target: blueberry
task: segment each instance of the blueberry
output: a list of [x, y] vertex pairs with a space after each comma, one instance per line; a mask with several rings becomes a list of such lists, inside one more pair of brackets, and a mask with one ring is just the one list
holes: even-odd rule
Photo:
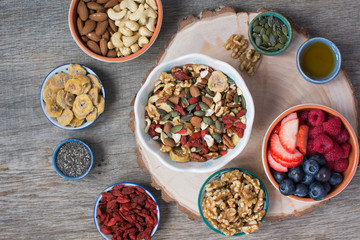
[[298, 184], [297, 183], [296, 188], [294, 195], [300, 197], [305, 197], [308, 193], [308, 186], [304, 184]]
[[323, 168], [322, 166], [316, 175], [315, 174], [315, 179], [318, 181], [322, 182], [326, 182], [330, 179], [331, 173], [331, 172], [327, 167], [323, 166]]
[[273, 177], [274, 177], [277, 183], [279, 183], [283, 180], [287, 178], [287, 174], [283, 172], [274, 171], [273, 173]]
[[331, 189], [331, 184], [330, 186], [329, 182], [324, 182], [323, 185], [326, 193], [328, 193]]
[[334, 186], [340, 184], [343, 180], [343, 178], [341, 174], [337, 172], [333, 171], [331, 174], [329, 181], [329, 185], [330, 184]]
[[304, 171], [303, 173], [302, 167], [298, 166], [299, 167], [295, 167], [291, 168], [288, 174], [288, 178], [292, 180], [296, 183], [301, 181], [302, 180], [304, 176]]
[[279, 189], [282, 194], [288, 196], [286, 195], [291, 195], [295, 193], [295, 187], [294, 182], [290, 179], [285, 179], [280, 183], [279, 188]]
[[313, 175], [317, 174], [318, 170], [319, 172], [320, 167], [318, 162], [314, 160], [308, 160], [303, 163], [303, 169], [305, 173], [309, 175]]
[[312, 183], [309, 188], [309, 196], [314, 200], [318, 201], [323, 200], [326, 196], [327, 194], [322, 183], [317, 181], [316, 181]]
[[317, 161], [320, 166], [322, 166], [326, 164], [326, 160], [324, 156], [320, 154], [317, 154], [312, 156], [308, 159], [310, 160], [313, 160]]
[[315, 179], [314, 175], [310, 175], [306, 174], [303, 179], [300, 183], [307, 184], [305, 185], [310, 185], [314, 180]]

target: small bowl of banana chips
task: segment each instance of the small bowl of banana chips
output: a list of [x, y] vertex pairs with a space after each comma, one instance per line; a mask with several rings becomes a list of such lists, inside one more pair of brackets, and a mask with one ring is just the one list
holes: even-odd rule
[[99, 116], [103, 113], [105, 106], [105, 90], [100, 79], [94, 71], [87, 67], [79, 64], [64, 64], [53, 69], [45, 78], [42, 85], [40, 95], [40, 100], [42, 109], [45, 115], [50, 122], [61, 129], [70, 130], [77, 130], [85, 128], [89, 126], [96, 121]]

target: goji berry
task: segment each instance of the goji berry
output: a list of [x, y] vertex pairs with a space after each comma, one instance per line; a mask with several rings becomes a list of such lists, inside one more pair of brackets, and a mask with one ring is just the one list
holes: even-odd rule
[[190, 137], [188, 141], [187, 140], [187, 145], [190, 147], [200, 147], [201, 145], [201, 139], [194, 139]]
[[236, 128], [236, 132], [239, 138], [243, 138], [244, 133], [244, 129], [240, 128]]
[[175, 71], [177, 72], [173, 72], [172, 74], [174, 77], [176, 79], [180, 81], [192, 79], [192, 77], [185, 74], [184, 72], [180, 71]]
[[229, 120], [235, 122], [237, 118], [234, 116], [228, 115], [224, 115], [222, 118], [223, 122], [225, 120]]
[[204, 130], [201, 130], [201, 136], [204, 140], [205, 136], [206, 134], [207, 136], [208, 132], [205, 128]]
[[228, 129], [232, 127], [234, 125], [232, 124], [225, 124], [224, 127], [226, 129]]
[[195, 109], [196, 111], [201, 110], [201, 107], [198, 105], [200, 104], [196, 105]]
[[241, 122], [236, 122], [235, 125], [237, 128], [246, 129], [246, 125]]
[[233, 125], [234, 123], [234, 121], [229, 119], [223, 119], [223, 123], [226, 125]]
[[106, 234], [111, 234], [111, 232], [108, 228], [104, 227], [99, 230], [102, 232], [102, 233], [108, 235]]
[[221, 156], [223, 156], [227, 154], [227, 152], [228, 151], [224, 150], [219, 152]]
[[185, 115], [186, 115], [184, 110], [181, 106], [176, 104], [174, 108], [174, 110], [180, 113], [180, 114], [184, 116]]
[[152, 137], [156, 136], [157, 134], [154, 130], [150, 128], [148, 131], [148, 134]]
[[201, 138], [201, 132], [194, 132], [191, 136], [192, 138], [196, 139]]
[[209, 152], [207, 144], [206, 140], [205, 142], [204, 140], [201, 151], [200, 152], [201, 156], [203, 154], [207, 154]]
[[188, 99], [189, 104], [193, 104], [198, 102], [199, 100], [199, 98], [197, 97], [192, 97]]
[[183, 135], [182, 137], [181, 135], [181, 139], [180, 142], [181, 140], [181, 145], [184, 146], [187, 142], [187, 136]]
[[183, 134], [187, 133], [187, 130], [184, 128], [183, 128], [176, 133], [178, 134]]
[[246, 109], [242, 109], [236, 114], [236, 118], [239, 118], [245, 115], [247, 111]]
[[125, 203], [130, 202], [130, 199], [125, 197], [119, 197], [115, 200], [119, 203]]
[[155, 92], [156, 95], [160, 93], [162, 91], [160, 89]]
[[106, 225], [107, 226], [112, 226], [118, 221], [114, 218], [111, 218]]

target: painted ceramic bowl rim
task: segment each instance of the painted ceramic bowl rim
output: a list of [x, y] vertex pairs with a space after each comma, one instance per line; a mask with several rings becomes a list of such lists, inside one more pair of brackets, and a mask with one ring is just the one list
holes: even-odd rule
[[[203, 173], [212, 172], [217, 170], [224, 166], [241, 153], [246, 146], [250, 138], [252, 128], [255, 115], [255, 108], [251, 94], [247, 87], [245, 82], [238, 72], [229, 64], [206, 55], [194, 53], [195, 54], [188, 54], [162, 63], [158, 65], [151, 71], [142, 87], [139, 91], [135, 100], [134, 109], [136, 126], [135, 130], [139, 140], [146, 150], [156, 157], [165, 166], [175, 171]], [[223, 72], [236, 82], [237, 86], [241, 88], [246, 102], [246, 107], [247, 111], [246, 116], [246, 129], [243, 137], [234, 149], [230, 149], [226, 155], [214, 160], [210, 160], [201, 163], [192, 161], [181, 163], [177, 163], [170, 159], [169, 154], [160, 152], [160, 145], [150, 138], [146, 139], [149, 135], [144, 133], [145, 125], [145, 112], [144, 108], [150, 93], [154, 87], [152, 86], [158, 79], [162, 71], [170, 71], [172, 67], [186, 64], [188, 63], [208, 65], [214, 69], [219, 70]]]
[[111, 236], [113, 235], [107, 235], [103, 234], [100, 230], [100, 227], [97, 218], [97, 208], [102, 197], [101, 193], [104, 192], [110, 191], [114, 186], [118, 185], [133, 186], [137, 186], [145, 190], [146, 194], [148, 194], [154, 201], [157, 205], [157, 220], [158, 220], [157, 224], [154, 228], [151, 233], [151, 237], [153, 237], [158, 229], [160, 222], [161, 217], [160, 208], [158, 203], [156, 199], [150, 191], [146, 188], [138, 184], [131, 182], [119, 182], [121, 183], [116, 183], [108, 187], [101, 192], [95, 202], [93, 213], [93, 217], [94, 223], [98, 231], [102, 237], [106, 240], [111, 240]]
[[343, 124], [349, 133], [350, 138], [348, 139], [353, 139], [355, 146], [352, 146], [352, 151], [354, 151], [354, 162], [351, 166], [349, 163], [350, 172], [348, 176], [344, 180], [336, 190], [331, 192], [327, 194], [326, 198], [320, 201], [316, 201], [308, 197], [306, 198], [301, 198], [293, 195], [287, 196], [292, 199], [303, 202], [319, 202], [324, 201], [336, 196], [346, 188], [351, 181], [356, 172], [359, 161], [359, 145], [357, 137], [352, 127], [345, 117], [338, 112], [331, 108], [323, 105], [317, 104], [300, 104], [287, 109], [277, 116], [273, 122], [269, 126], [263, 139], [262, 148], [262, 161], [263, 167], [268, 178], [272, 185], [279, 191], [279, 184], [275, 180], [271, 172], [270, 167], [267, 160], [267, 147], [268, 143], [271, 133], [276, 125], [278, 123], [286, 116], [292, 112], [315, 108], [320, 109], [332, 115], [337, 116], [341, 119]]
[[[248, 36], [251, 43], [255, 49], [257, 51], [265, 55], [276, 55], [281, 53], [285, 51], [289, 46], [292, 40], [293, 32], [290, 22], [281, 14], [277, 12], [271, 11], [268, 11], [260, 13], [259, 14], [255, 16], [251, 22], [250, 21], [248, 32]], [[271, 15], [276, 17], [280, 19], [286, 26], [288, 30], [288, 39], [285, 44], [285, 46], [281, 49], [277, 51], [273, 52], [269, 52], [261, 49], [256, 45], [252, 36], [252, 32], [253, 26], [254, 21], [261, 16], [271, 16]]]
[[[329, 40], [325, 38], [320, 37], [316, 37], [308, 40], [303, 43], [299, 48], [297, 52], [296, 59], [296, 63], [298, 70], [304, 79], [311, 83], [316, 84], [322, 84], [327, 83], [334, 79], [339, 73], [341, 69], [341, 65], [342, 61], [341, 58], [341, 54], [338, 48], [334, 43]], [[333, 70], [331, 74], [327, 77], [322, 79], [317, 80], [312, 78], [308, 76], [303, 72], [301, 67], [300, 64], [300, 58], [303, 51], [306, 47], [315, 42], [322, 42], [329, 46], [333, 52], [335, 56], [336, 60], [336, 65]]]
[[150, 48], [157, 38], [159, 34], [162, 25], [163, 15], [163, 9], [161, 0], [155, 0], [157, 4], [158, 10], [158, 16], [156, 26], [154, 32], [149, 41], [145, 46], [135, 53], [125, 57], [120, 57], [112, 58], [103, 56], [95, 53], [90, 50], [82, 40], [78, 32], [76, 24], [76, 11], [79, 0], [72, 0], [70, 6], [68, 14], [68, 22], [70, 31], [73, 38], [76, 43], [80, 48], [84, 52], [89, 56], [95, 59], [105, 62], [125, 62], [136, 58], [143, 54]]
[[[266, 215], [268, 210], [269, 204], [269, 199], [268, 192], [265, 186], [259, 177], [257, 176], [253, 173], [247, 170], [240, 168], [225, 168], [214, 173], [207, 178], [203, 184], [199, 192], [198, 199], [198, 209], [201, 217], [203, 221], [207, 226], [215, 232], [220, 234], [225, 235], [224, 233], [217, 229], [210, 223], [208, 221], [204, 216], [202, 212], [202, 208], [201, 205], [205, 191], [205, 187], [208, 183], [213, 181], [219, 178], [223, 173], [228, 172], [234, 170], [239, 170], [245, 173], [250, 175], [255, 178], [259, 180], [261, 188], [263, 189], [265, 194], [265, 198], [264, 205], [265, 213], [261, 220], [261, 222], [262, 222]], [[244, 232], [240, 232], [231, 236], [241, 236], [246, 234]]]
[[[66, 130], [74, 131], [75, 130], [80, 130], [85, 128], [91, 125], [96, 122], [96, 121], [103, 113], [97, 116], [95, 120], [91, 122], [85, 122], [78, 127], [65, 126], [65, 127], [60, 125], [57, 121], [56, 118], [52, 118], [48, 116], [45, 110], [45, 103], [43, 99], [43, 93], [45, 85], [45, 83], [49, 81], [51, 77], [57, 74], [57, 73], [64, 72], [64, 71], [59, 69], [67, 68], [64, 70], [67, 70], [70, 64], [71, 63], [68, 63], [55, 67], [52, 71], [48, 73], [46, 77], [45, 77], [41, 87], [40, 94], [40, 102], [42, 110], [47, 119], [54, 125], [59, 128]], [[97, 74], [91, 69], [90, 68], [80, 64], [87, 72], [87, 73], [95, 75], [99, 80], [102, 85], [103, 85], [102, 81], [101, 80]], [[106, 103], [106, 97], [104, 85], [101, 90], [103, 97]]]
[[[53, 153], [52, 160], [55, 171], [62, 177], [65, 179], [70, 180], [78, 180], [85, 177], [91, 170], [93, 166], [94, 161], [94, 157], [92, 149], [84, 142], [80, 140], [76, 139], [67, 139], [58, 144]], [[81, 175], [76, 177], [72, 177], [68, 176], [61, 172], [56, 163], [56, 159], [58, 151], [64, 144], [68, 143], [70, 142], [75, 142], [81, 144], [86, 147], [90, 154], [90, 159], [91, 159], [89, 168], [88, 168], [86, 172]]]

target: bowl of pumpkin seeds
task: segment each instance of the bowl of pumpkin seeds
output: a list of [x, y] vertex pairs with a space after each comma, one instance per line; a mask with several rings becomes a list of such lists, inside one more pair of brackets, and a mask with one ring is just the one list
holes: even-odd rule
[[290, 44], [292, 37], [292, 28], [290, 22], [282, 15], [276, 12], [271, 11], [267, 11], [257, 15], [250, 23], [248, 32], [250, 41], [255, 49], [262, 54], [267, 55], [276, 55], [281, 53], [287, 49]]

